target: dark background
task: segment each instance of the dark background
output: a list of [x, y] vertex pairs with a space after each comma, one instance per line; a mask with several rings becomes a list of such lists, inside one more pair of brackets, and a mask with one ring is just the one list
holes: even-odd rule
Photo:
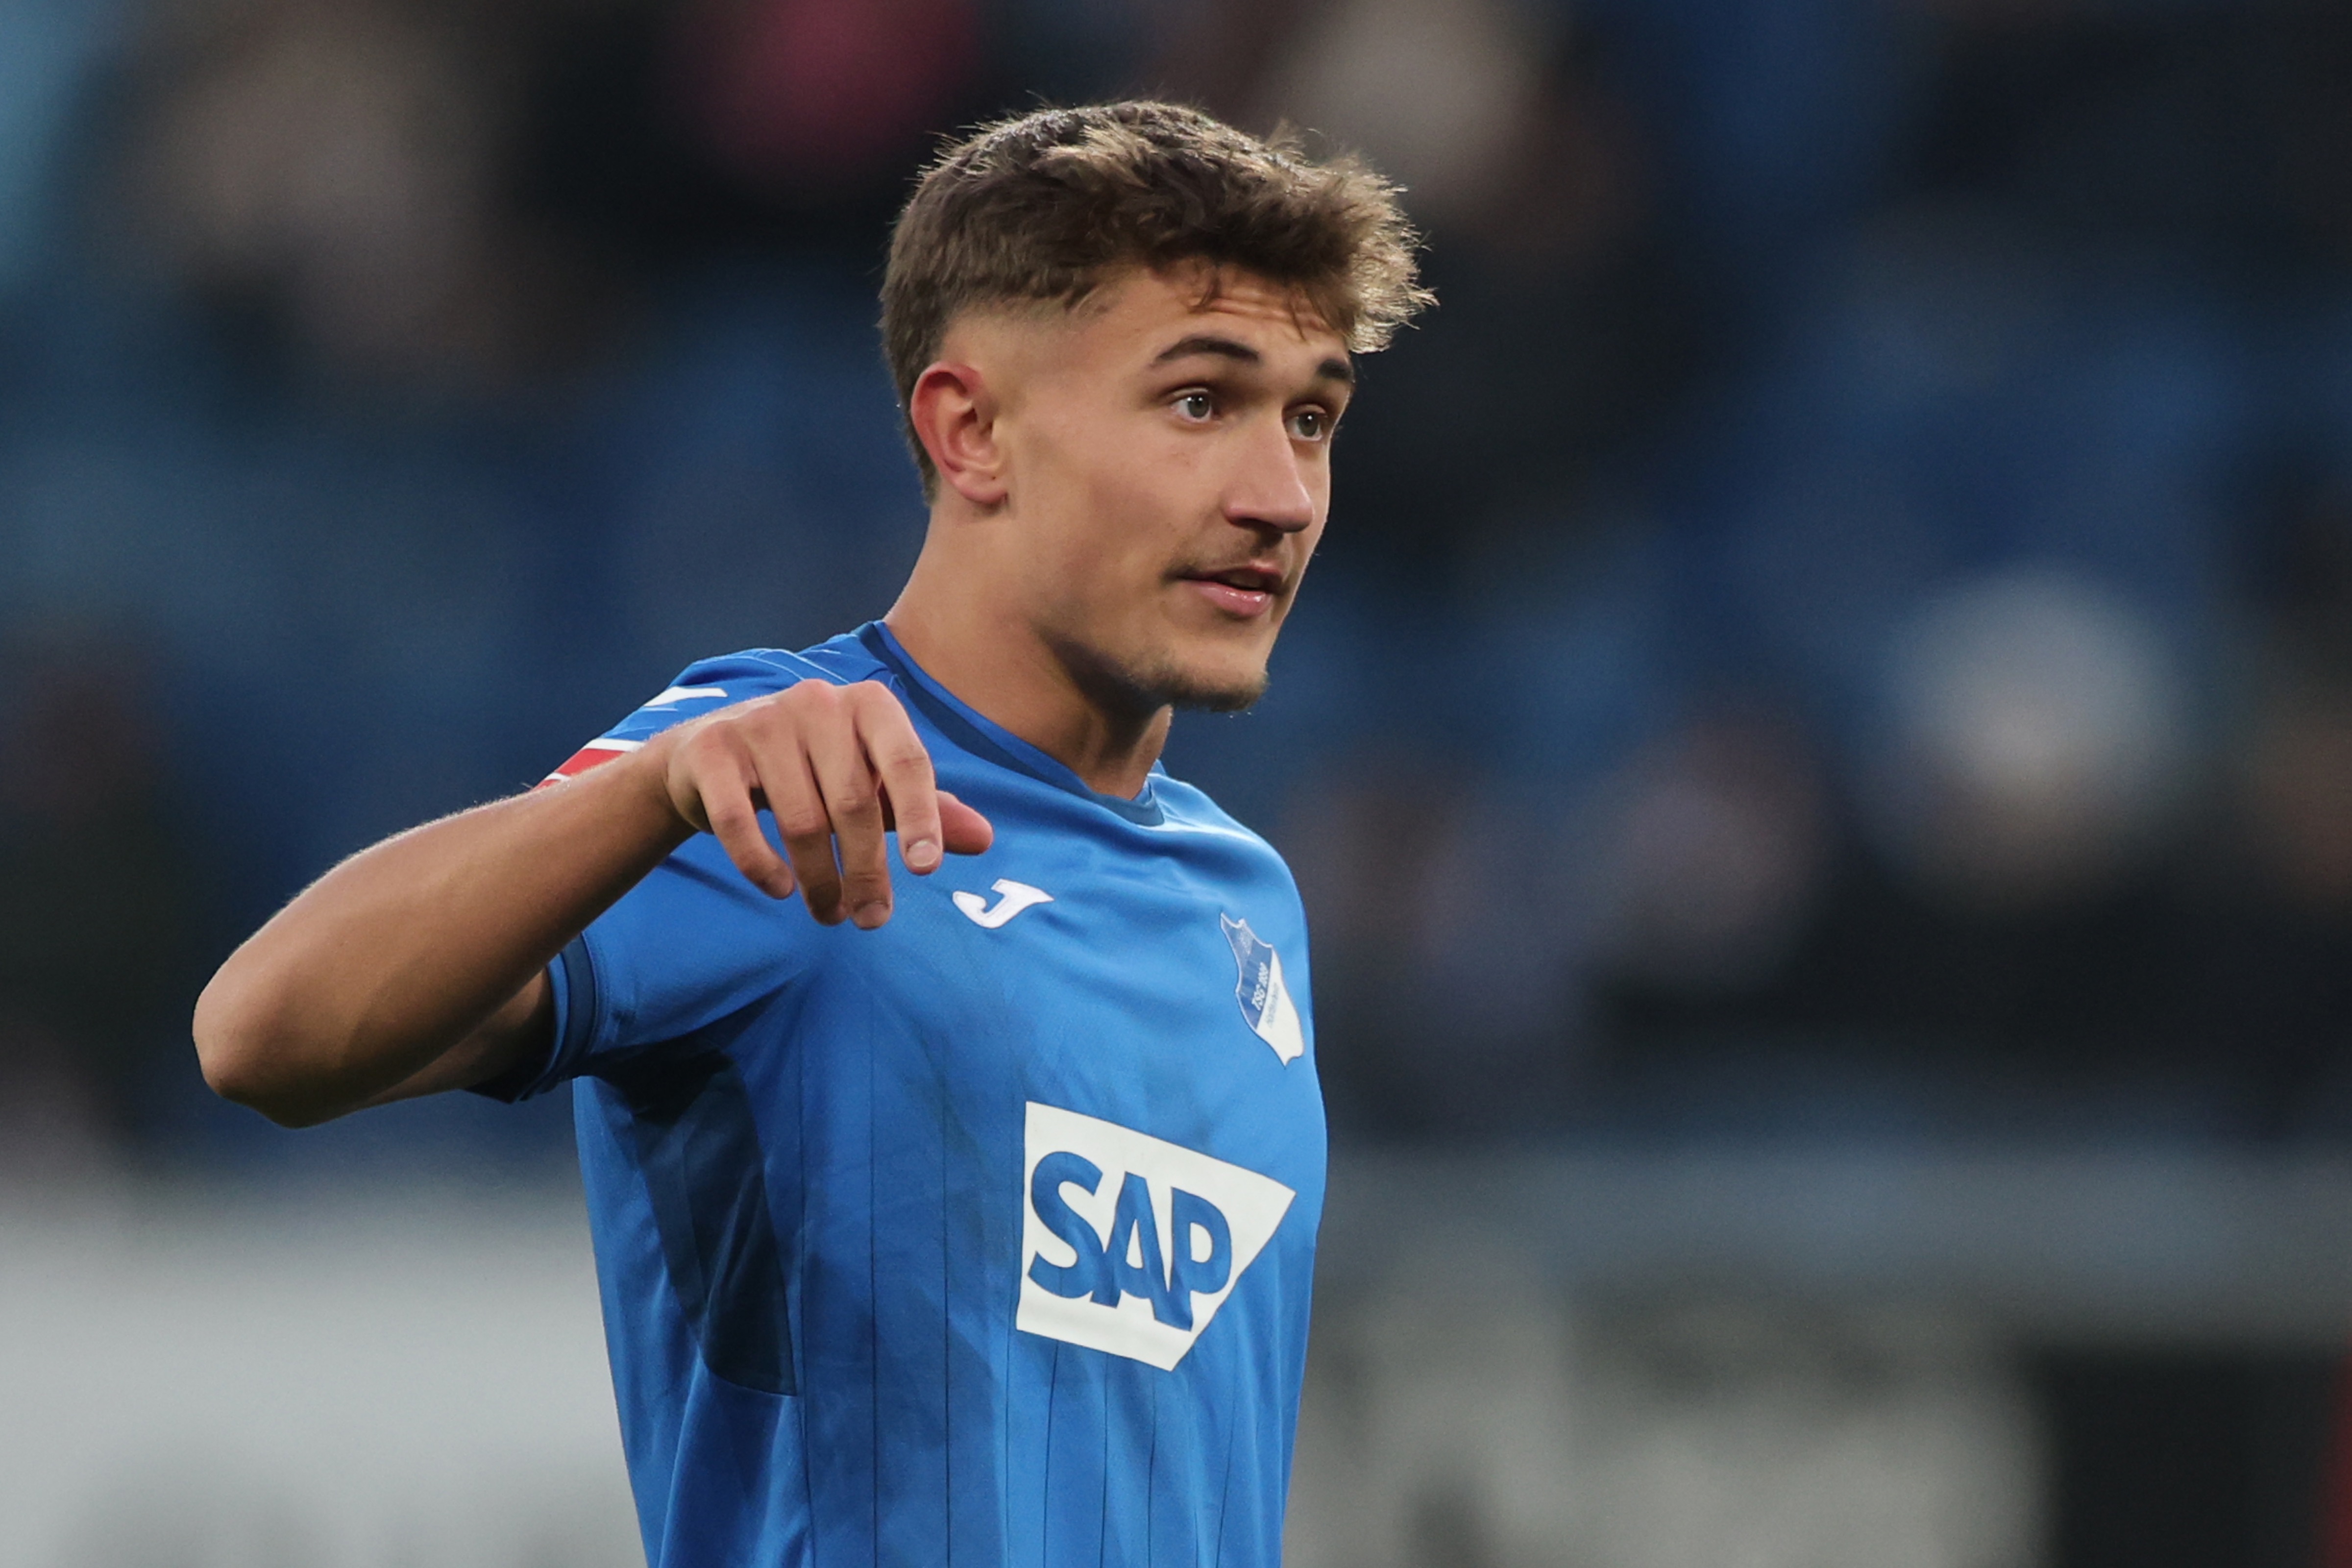
[[[184, 1035], [194, 990], [232, 943], [333, 859], [397, 828], [528, 784], [703, 653], [811, 642], [887, 609], [923, 524], [871, 328], [887, 222], [940, 133], [1034, 103], [1160, 91], [1366, 153], [1408, 185], [1441, 308], [1373, 361], [1338, 447], [1334, 523], [1256, 712], [1180, 721], [1167, 757], [1290, 856], [1315, 919], [1318, 1047], [1342, 1156], [1772, 1150], [2137, 1152], [2165, 1169], [2338, 1162], [2352, 1142], [2352, 14], [2315, 0], [1193, 0], [1179, 6], [1077, 0], [156, 0], [0, 3], [0, 1171], [26, 1190], [97, 1179], [286, 1185], [431, 1173], [528, 1184], [567, 1158], [564, 1108], [432, 1103], [295, 1136], [205, 1095]], [[2324, 1332], [2287, 1348], [2219, 1332], [2139, 1345], [2029, 1343], [2016, 1352], [2049, 1452], [2053, 1564], [2316, 1562], [2336, 1374]]]

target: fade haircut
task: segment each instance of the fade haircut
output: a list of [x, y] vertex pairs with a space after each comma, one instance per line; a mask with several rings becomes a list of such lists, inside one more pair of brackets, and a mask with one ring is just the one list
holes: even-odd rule
[[975, 308], [1029, 302], [1078, 307], [1111, 275], [1133, 266], [1163, 271], [1186, 263], [1207, 263], [1212, 292], [1220, 269], [1237, 268], [1288, 289], [1358, 353], [1378, 350], [1433, 296], [1416, 281], [1417, 235], [1398, 205], [1398, 189], [1352, 155], [1313, 163], [1288, 131], [1259, 140], [1191, 108], [1151, 100], [1045, 110], [988, 125], [944, 152], [924, 173], [895, 226], [881, 297], [884, 349], [927, 498], [935, 492], [937, 474], [911, 424], [911, 392], [957, 317]]

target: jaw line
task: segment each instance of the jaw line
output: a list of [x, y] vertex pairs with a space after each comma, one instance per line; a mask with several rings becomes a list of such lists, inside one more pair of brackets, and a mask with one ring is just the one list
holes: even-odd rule
[[1171, 668], [1141, 670], [1115, 662], [1093, 647], [1063, 637], [1048, 636], [1045, 642], [1082, 693], [1101, 710], [1124, 722], [1145, 726], [1170, 709], [1198, 711], [1240, 711], [1251, 706], [1261, 697], [1267, 684], [1263, 662], [1247, 689], [1212, 689], [1197, 684]]

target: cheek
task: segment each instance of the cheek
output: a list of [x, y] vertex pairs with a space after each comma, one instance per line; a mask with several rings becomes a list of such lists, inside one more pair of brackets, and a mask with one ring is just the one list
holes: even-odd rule
[[1024, 547], [1057, 566], [1064, 575], [1099, 566], [1108, 554], [1115, 529], [1104, 526], [1120, 509], [1125, 480], [1117, 465], [1104, 462], [1105, 442], [1083, 422], [1066, 418], [1038, 431], [1021, 456]]
[[1028, 539], [1041, 571], [1038, 583], [1054, 619], [1069, 627], [1088, 626], [1087, 637], [1118, 641], [1135, 633], [1139, 610], [1160, 584], [1173, 554], [1165, 531], [1154, 523], [1155, 488], [1133, 468], [1112, 462], [1066, 467], [1032, 519]]
[[1155, 415], [1056, 408], [1054, 418], [1034, 425], [1034, 443], [1024, 457], [1033, 477], [1028, 501], [1036, 548], [1054, 561], [1062, 594], [1103, 598], [1102, 590], [1123, 585], [1138, 595], [1158, 588], [1169, 568], [1195, 549], [1201, 534], [1219, 514], [1217, 488], [1207, 444], [1168, 430]]
[[1157, 580], [1183, 551], [1198, 529], [1200, 517], [1214, 514], [1214, 504], [1192, 505], [1194, 486], [1184, 464], [1142, 442], [1130, 442], [1088, 473], [1085, 510], [1086, 550], [1107, 568], [1123, 569], [1126, 574]]

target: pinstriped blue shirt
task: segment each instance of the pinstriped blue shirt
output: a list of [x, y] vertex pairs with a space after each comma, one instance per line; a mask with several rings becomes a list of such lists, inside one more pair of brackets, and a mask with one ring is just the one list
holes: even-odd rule
[[1137, 799], [1109, 798], [955, 700], [874, 624], [796, 655], [761, 650], [701, 662], [560, 772], [621, 752], [671, 724], [807, 679], [884, 681], [903, 699], [947, 787], [992, 820], [994, 847], [927, 878], [897, 877], [894, 918], [878, 932], [816, 926], [795, 900], [772, 900], [743, 881], [709, 835], [692, 839], [572, 943], [552, 967], [558, 1024], [552, 1055], [489, 1091], [517, 1099], [570, 1081], [628, 1468], [652, 1568], [737, 1564], [1276, 1565], [1277, 1562], [1326, 1163], [1302, 911], [1276, 853], [1195, 790], [1156, 771]]

